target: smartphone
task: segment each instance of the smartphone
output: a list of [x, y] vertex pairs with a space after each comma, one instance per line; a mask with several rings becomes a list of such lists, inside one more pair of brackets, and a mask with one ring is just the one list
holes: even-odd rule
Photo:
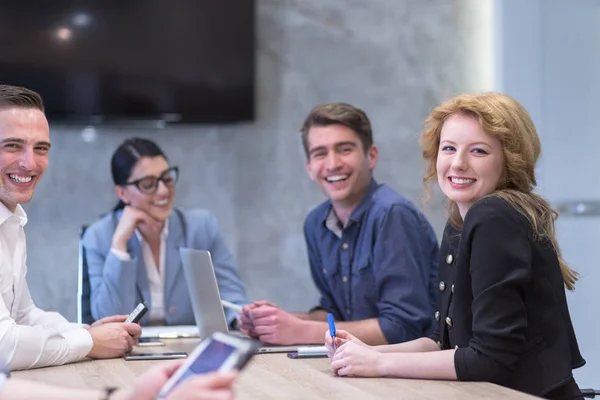
[[182, 352], [169, 352], [165, 353], [133, 353], [127, 354], [123, 357], [126, 361], [145, 360], [160, 360], [177, 359], [186, 358], [188, 355], [188, 353]]
[[130, 323], [138, 323], [141, 318], [145, 315], [148, 310], [148, 307], [144, 304], [146, 303], [140, 302], [135, 308], [129, 315], [125, 321], [123, 322]]
[[315, 358], [327, 358], [328, 356], [327, 354], [315, 353], [314, 354], [308, 353], [304, 353], [300, 354], [297, 352], [289, 352], [288, 354], [287, 352], [287, 357], [293, 359]]
[[137, 346], [140, 347], [165, 346], [165, 343], [160, 340], [160, 338], [156, 337], [139, 337]]
[[215, 332], [209, 337], [202, 341], [194, 350], [187, 359], [170, 378], [161, 389], [158, 399], [164, 399], [173, 388], [186, 379], [196, 374], [200, 374], [215, 371], [228, 371], [234, 369], [241, 370], [249, 361], [261, 345], [259, 341], [248, 338], [238, 336], [220, 332]]

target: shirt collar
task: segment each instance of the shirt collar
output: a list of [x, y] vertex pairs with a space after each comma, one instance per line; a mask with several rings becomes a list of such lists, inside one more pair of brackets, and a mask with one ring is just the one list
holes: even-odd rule
[[349, 221], [358, 222], [362, 219], [363, 214], [370, 208], [372, 202], [372, 198], [375, 192], [379, 189], [380, 185], [376, 182], [374, 178], [372, 178], [363, 197], [356, 208], [352, 212], [349, 218]]
[[[361, 220], [362, 216], [370, 206], [372, 199], [374, 193], [378, 190], [381, 185], [377, 183], [375, 179], [372, 178], [363, 197], [359, 203], [356, 207], [352, 212], [346, 225], [347, 227], [351, 222], [358, 222]], [[339, 222], [330, 202], [323, 215], [322, 220], [323, 224], [328, 228], [328, 219], [332, 218], [331, 215], [332, 213], [337, 221], [335, 222]]]
[[340, 220], [338, 218], [333, 209], [333, 207], [330, 207], [326, 218], [324, 223], [325, 223], [326, 228], [330, 230], [333, 233], [339, 238], [341, 239], [342, 235], [342, 231], [343, 227]]
[[23, 227], [25, 226], [28, 220], [27, 216], [24, 210], [19, 203], [17, 205], [15, 211], [11, 212], [4, 204], [0, 202], [0, 224], [2, 224], [11, 218], [16, 218], [18, 221], [20, 226]]

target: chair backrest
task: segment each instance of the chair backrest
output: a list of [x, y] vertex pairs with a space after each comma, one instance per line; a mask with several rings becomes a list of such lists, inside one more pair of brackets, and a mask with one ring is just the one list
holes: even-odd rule
[[92, 324], [94, 321], [91, 311], [91, 306], [90, 302], [91, 294], [91, 290], [89, 280], [88, 268], [85, 250], [82, 239], [88, 225], [83, 225], [80, 230], [79, 245], [78, 276], [78, 295], [77, 308], [78, 322], [82, 324]]

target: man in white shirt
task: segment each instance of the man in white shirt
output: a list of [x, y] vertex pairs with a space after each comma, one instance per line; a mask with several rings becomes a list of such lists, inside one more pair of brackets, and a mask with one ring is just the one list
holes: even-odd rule
[[116, 316], [105, 318], [89, 326], [70, 323], [58, 313], [42, 311], [33, 304], [26, 282], [26, 243], [23, 227], [27, 221], [27, 217], [21, 205], [31, 200], [35, 187], [42, 177], [48, 165], [48, 154], [50, 149], [49, 128], [41, 97], [33, 91], [23, 88], [0, 84], [0, 310], [0, 353], [12, 370], [63, 364], [80, 360], [86, 357], [97, 358], [107, 358], [118, 357], [131, 350], [142, 330], [138, 324], [122, 323], [127, 316]]

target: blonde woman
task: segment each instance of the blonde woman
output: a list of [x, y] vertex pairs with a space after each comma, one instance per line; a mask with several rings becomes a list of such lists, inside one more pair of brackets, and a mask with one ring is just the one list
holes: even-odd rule
[[438, 293], [437, 329], [431, 336], [400, 344], [374, 347], [367, 346], [345, 331], [339, 331], [336, 339], [337, 351], [333, 352], [331, 336], [325, 339], [330, 351], [332, 372], [341, 376], [388, 376], [410, 378], [493, 382], [514, 389], [551, 399], [573, 399], [582, 397], [571, 371], [585, 363], [579, 351], [568, 310], [565, 289], [573, 290], [577, 275], [563, 260], [554, 232], [556, 213], [546, 201], [535, 193], [535, 165], [540, 153], [540, 139], [526, 110], [511, 97], [496, 93], [458, 96], [434, 108], [426, 120], [426, 127], [420, 138], [427, 166], [424, 182], [429, 183], [436, 178], [449, 203], [449, 218], [441, 245]]

